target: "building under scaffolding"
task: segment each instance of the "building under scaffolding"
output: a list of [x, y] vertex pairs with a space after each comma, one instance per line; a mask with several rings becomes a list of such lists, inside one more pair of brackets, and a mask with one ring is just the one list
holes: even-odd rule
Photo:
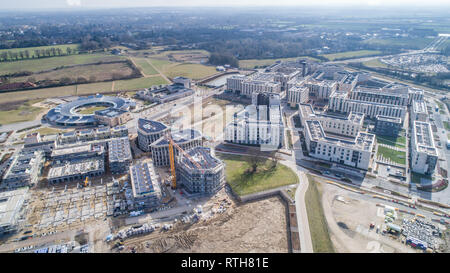
[[139, 163], [130, 167], [130, 175], [132, 187], [133, 195], [134, 202], [135, 206], [142, 208], [149, 208], [159, 206], [161, 199], [161, 194], [160, 183], [159, 178], [154, 169], [153, 164], [149, 163]]
[[[185, 156], [180, 156], [177, 162], [177, 175], [178, 183], [184, 186], [189, 193], [212, 194], [220, 190], [224, 184], [224, 163], [215, 157], [211, 155], [211, 152], [209, 148], [201, 147], [197, 147], [187, 152], [190, 157], [190, 159]], [[191, 160], [195, 161], [196, 163], [192, 162]]]

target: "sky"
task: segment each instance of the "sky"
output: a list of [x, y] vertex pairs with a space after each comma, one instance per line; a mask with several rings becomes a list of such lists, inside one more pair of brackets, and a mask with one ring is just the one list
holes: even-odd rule
[[210, 7], [219, 6], [345, 6], [376, 6], [380, 7], [387, 6], [406, 6], [404, 7], [421, 6], [429, 7], [450, 6], [449, 0], [356, 0], [319, 0], [315, 1], [309, 0], [279, 0], [275, 1], [271, 0], [12, 0], [1, 0], [1, 4], [0, 11], [13, 9], [17, 10], [30, 9], [36, 9], [87, 8], [107, 8], [130, 7], [163, 6], [206, 6]]

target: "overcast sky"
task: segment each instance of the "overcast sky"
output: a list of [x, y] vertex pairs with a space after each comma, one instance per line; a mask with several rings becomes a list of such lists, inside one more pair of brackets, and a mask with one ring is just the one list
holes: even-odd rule
[[162, 6], [342, 6], [340, 5], [363, 6], [399, 6], [404, 5], [405, 7], [418, 6], [432, 7], [441, 6], [450, 6], [450, 1], [446, 0], [319, 0], [315, 1], [311, 0], [221, 0], [1, 0], [0, 10], [5, 9], [39, 9], [80, 8], [106, 8], [129, 7]]

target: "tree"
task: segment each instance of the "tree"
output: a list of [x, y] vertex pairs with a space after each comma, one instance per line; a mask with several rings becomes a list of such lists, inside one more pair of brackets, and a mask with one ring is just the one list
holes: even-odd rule
[[245, 157], [247, 162], [248, 163], [250, 167], [247, 171], [250, 174], [254, 174], [257, 170], [260, 165], [266, 161], [266, 158], [264, 158], [262, 152], [258, 149], [254, 148], [256, 149], [249, 149], [250, 151], [250, 155]]

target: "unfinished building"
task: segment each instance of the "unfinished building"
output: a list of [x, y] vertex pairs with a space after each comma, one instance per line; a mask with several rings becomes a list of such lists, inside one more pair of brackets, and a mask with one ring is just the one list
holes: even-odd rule
[[122, 137], [124, 138], [119, 138], [113, 139], [108, 142], [108, 152], [109, 166], [112, 174], [122, 174], [128, 172], [130, 164], [132, 163], [132, 156], [131, 152], [129, 139], [126, 137]]
[[177, 179], [179, 184], [183, 185], [186, 190], [190, 193], [197, 194], [213, 194], [220, 190], [225, 183], [224, 170], [224, 163], [215, 157], [212, 156], [209, 148], [201, 147], [197, 147], [187, 152], [187, 154], [191, 157], [181, 156], [177, 162]]
[[100, 176], [104, 174], [104, 158], [96, 156], [97, 157], [68, 161], [61, 162], [52, 166], [48, 173], [47, 179], [49, 183], [56, 183], [69, 182], [83, 179], [87, 177], [91, 177]]
[[161, 191], [159, 178], [154, 169], [153, 164], [146, 162], [148, 163], [139, 163], [130, 167], [130, 173], [133, 196], [133, 200], [136, 207], [141, 208], [150, 208], [159, 206], [161, 201]]
[[[184, 150], [187, 151], [191, 149], [202, 145], [202, 136], [200, 132], [196, 130], [190, 129], [179, 131], [171, 134], [173, 141]], [[151, 149], [153, 163], [157, 166], [165, 166], [169, 165], [170, 161], [169, 156], [169, 142], [165, 137], [161, 137], [160, 139], [154, 142], [150, 145]], [[179, 155], [178, 149], [174, 149], [174, 153], [176, 157]]]
[[26, 207], [24, 204], [28, 197], [28, 188], [21, 188], [15, 190], [0, 192], [0, 204], [1, 202], [0, 211], [0, 234], [15, 233], [19, 228], [19, 221], [25, 211]]
[[14, 158], [11, 163], [10, 167], [6, 170], [1, 184], [0, 185], [0, 189], [13, 189], [26, 186], [29, 186], [37, 183], [40, 175], [44, 161], [44, 153], [40, 151], [27, 152], [22, 150]]

